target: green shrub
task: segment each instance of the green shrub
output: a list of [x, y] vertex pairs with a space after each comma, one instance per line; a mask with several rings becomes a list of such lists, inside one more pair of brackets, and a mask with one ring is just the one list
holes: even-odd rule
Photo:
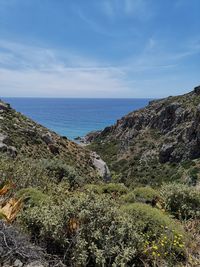
[[135, 195], [136, 194], [132, 191], [133, 192], [130, 192], [126, 194], [121, 196], [120, 200], [126, 203], [134, 203], [136, 198]]
[[192, 186], [196, 186], [197, 184], [198, 176], [198, 172], [199, 174], [200, 170], [198, 167], [194, 167], [190, 169], [189, 168], [188, 176], [189, 174], [188, 181], [188, 185]]
[[136, 199], [136, 201], [140, 202], [151, 203], [155, 200], [160, 198], [160, 194], [154, 189], [150, 187], [137, 187], [139, 188], [135, 188], [133, 192], [134, 192]]
[[161, 193], [165, 202], [165, 208], [172, 214], [177, 218], [183, 220], [193, 218], [200, 218], [200, 192], [194, 187], [190, 187], [186, 185], [171, 183], [173, 184], [168, 184], [163, 186], [161, 190]]
[[116, 193], [120, 195], [124, 194], [128, 192], [128, 188], [122, 183], [107, 183], [109, 184], [104, 184], [102, 187], [102, 193]]
[[84, 184], [84, 180], [81, 178], [73, 167], [65, 164], [64, 162], [58, 159], [54, 159], [52, 160], [43, 160], [41, 163], [42, 167], [47, 170], [49, 176], [53, 178], [55, 180], [53, 181], [59, 183], [64, 180], [65, 180], [68, 182], [69, 182], [71, 188], [75, 188]]
[[45, 204], [36, 206], [28, 209], [23, 212], [21, 216], [21, 221], [29, 230], [34, 240], [38, 240], [41, 244], [45, 245], [48, 253], [59, 255], [68, 266], [115, 266], [133, 266], [133, 262], [136, 262], [137, 255], [141, 246], [142, 239], [139, 234], [135, 231], [134, 226], [130, 217], [119, 210], [114, 201], [104, 195], [100, 196], [94, 194], [76, 193], [66, 199], [66, 200], [60, 207], [51, 201]]
[[[185, 256], [185, 234], [181, 226], [173, 221], [171, 218], [161, 211], [155, 208], [150, 207], [146, 204], [139, 203], [135, 203], [122, 206], [122, 210], [130, 215], [133, 223], [137, 232], [143, 233], [144, 240], [144, 253], [146, 257], [155, 260], [159, 260], [160, 257], [165, 259], [169, 262], [175, 262], [183, 260]], [[158, 264], [154, 266], [159, 266]]]
[[9, 177], [15, 185], [15, 190], [30, 187], [39, 187], [43, 189], [44, 190], [48, 185], [50, 181], [47, 172], [44, 168], [42, 168], [39, 160], [27, 158], [19, 156], [15, 159], [14, 160], [6, 157], [2, 157], [0, 154], [0, 173], [1, 181], [7, 181]]
[[94, 184], [89, 184], [84, 187], [87, 191], [90, 191], [99, 194], [111, 194], [113, 193], [118, 195], [122, 195], [127, 193], [128, 192], [128, 188], [122, 183], [105, 183], [103, 184], [98, 184], [100, 185]]
[[17, 192], [16, 197], [18, 198], [22, 198], [24, 202], [30, 205], [31, 206], [36, 206], [47, 201], [48, 201], [49, 198], [50, 197], [39, 190], [35, 188], [27, 188], [25, 189], [21, 189], [21, 190]]
[[195, 162], [190, 160], [186, 160], [188, 161], [184, 161], [180, 164], [182, 165], [184, 169], [188, 169], [192, 166], [195, 166]]
[[88, 184], [84, 186], [84, 190], [87, 192], [92, 192], [96, 194], [102, 194], [103, 192], [101, 183], [100, 185], [94, 184]]

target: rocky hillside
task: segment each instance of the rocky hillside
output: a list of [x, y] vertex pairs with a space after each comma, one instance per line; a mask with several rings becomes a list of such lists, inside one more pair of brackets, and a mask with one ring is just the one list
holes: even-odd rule
[[[200, 89], [196, 88], [194, 92], [184, 96], [170, 98], [153, 102], [146, 108], [132, 113], [118, 121], [114, 126], [106, 128], [103, 132], [92, 133], [85, 139], [93, 141], [90, 146], [93, 152], [82, 147], [34, 122], [14, 110], [7, 104], [0, 102], [0, 267], [33, 267], [102, 266], [109, 267], [113, 266], [160, 267], [189, 267], [200, 266], [200, 239], [199, 214], [200, 197], [198, 187], [191, 186], [181, 183], [175, 183], [159, 186], [163, 181], [185, 181], [189, 184], [198, 185], [198, 175], [200, 167], [198, 144], [199, 140], [199, 117]], [[99, 152], [108, 163], [112, 171], [112, 183], [110, 183], [110, 172], [103, 160], [99, 157]], [[104, 176], [106, 183], [98, 176]], [[152, 188], [146, 184], [150, 184], [158, 188]]]
[[[80, 178], [89, 182], [97, 179], [97, 171], [93, 163], [93, 157], [91, 152], [64, 137], [62, 137], [29, 119], [11, 108], [10, 105], [0, 101], [0, 172], [5, 173], [5, 166], [7, 166], [7, 173], [9, 173], [9, 168], [15, 168], [17, 166], [23, 169], [22, 173], [26, 172], [31, 174], [32, 170], [43, 168], [43, 169], [47, 168], [54, 171], [57, 165], [58, 178], [59, 182], [65, 175], [64, 171], [69, 167], [71, 171], [75, 172], [77, 176], [82, 177]], [[13, 170], [12, 173], [18, 173]], [[12, 178], [11, 176], [6, 178]], [[4, 172], [2, 170], [4, 167]]]
[[189, 93], [181, 96], [170, 97], [163, 99], [151, 101], [147, 107], [131, 113], [117, 121], [115, 125], [105, 128], [102, 132], [90, 133], [85, 139], [90, 142], [90, 149], [97, 151], [109, 165], [110, 169], [117, 174], [116, 179], [129, 184], [147, 184], [158, 185], [164, 181], [181, 180], [194, 184], [198, 184], [198, 176], [200, 152], [200, 86]]

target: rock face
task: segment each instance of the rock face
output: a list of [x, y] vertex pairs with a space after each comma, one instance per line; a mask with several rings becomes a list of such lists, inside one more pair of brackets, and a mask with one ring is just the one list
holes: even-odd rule
[[117, 121], [115, 125], [105, 128], [102, 132], [91, 133], [84, 139], [91, 140], [91, 147], [108, 163], [111, 170], [116, 171], [124, 176], [124, 179], [133, 179], [139, 180], [139, 172], [146, 170], [145, 176], [151, 177], [153, 171], [152, 166], [156, 169], [158, 165], [161, 170], [166, 168], [167, 164], [175, 163], [180, 164], [185, 161], [192, 160], [200, 158], [200, 85], [191, 92], [182, 96], [170, 97], [164, 99], [151, 101], [146, 108], [132, 112]]
[[109, 169], [107, 165], [100, 157], [96, 152], [93, 152], [92, 157], [93, 155], [93, 163], [94, 165], [97, 169], [100, 176], [103, 177], [103, 178], [105, 182], [109, 182], [111, 178], [111, 174]]

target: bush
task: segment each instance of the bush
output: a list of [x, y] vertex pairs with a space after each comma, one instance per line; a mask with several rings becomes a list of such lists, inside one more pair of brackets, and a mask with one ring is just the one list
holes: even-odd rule
[[157, 191], [150, 187], [139, 187], [135, 189], [133, 190], [135, 191], [133, 191], [135, 195], [136, 199], [136, 201], [140, 202], [153, 204], [154, 201], [156, 205], [156, 200], [157, 202], [160, 198], [160, 194]]
[[188, 173], [189, 176], [187, 180], [188, 180], [188, 185], [192, 186], [196, 186], [197, 184], [198, 178], [198, 174], [200, 170], [198, 169], [200, 168], [195, 167], [193, 168], [191, 168]]
[[47, 171], [42, 168], [39, 161], [34, 159], [26, 158], [18, 156], [15, 160], [9, 158], [3, 157], [0, 156], [0, 173], [1, 181], [7, 181], [9, 177], [16, 186], [16, 189], [18, 189], [30, 187], [39, 187], [43, 189], [45, 189], [47, 186], [49, 182], [49, 178], [47, 174]]
[[84, 186], [84, 190], [87, 192], [92, 192], [96, 194], [102, 194], [103, 190], [102, 189], [102, 184], [96, 185], [98, 184], [88, 184]]
[[122, 183], [105, 183], [103, 184], [96, 185], [94, 184], [89, 184], [84, 187], [87, 191], [93, 192], [97, 194], [114, 194], [112, 193], [119, 195], [126, 194], [128, 192], [128, 188]]
[[115, 193], [120, 195], [124, 194], [128, 192], [128, 188], [122, 183], [107, 183], [109, 184], [104, 184], [102, 187], [102, 193]]
[[66, 199], [62, 206], [58, 206], [51, 201], [45, 204], [36, 206], [24, 211], [21, 216], [21, 221], [29, 230], [34, 240], [38, 240], [41, 244], [45, 245], [48, 253], [59, 255], [68, 266], [115, 266], [133, 266], [142, 241], [139, 235], [135, 230], [132, 221], [128, 215], [122, 213], [111, 199], [105, 196], [101, 196], [93, 194], [77, 193]]
[[64, 180], [65, 180], [70, 183], [69, 184], [71, 188], [75, 188], [83, 185], [84, 184], [84, 180], [79, 176], [75, 169], [71, 166], [67, 165], [62, 161], [58, 159], [53, 159], [55, 160], [43, 160], [41, 163], [42, 167], [47, 170], [48, 174], [54, 181], [55, 182], [59, 183]]
[[137, 233], [143, 233], [144, 240], [144, 251], [143, 251], [147, 258], [154, 260], [160, 260], [158, 259], [163, 258], [168, 261], [175, 262], [183, 260], [185, 256], [185, 235], [183, 230], [181, 226], [175, 222], [160, 210], [151, 207], [146, 204], [138, 203], [122, 206], [122, 210], [130, 215], [135, 228]]
[[189, 169], [191, 167], [196, 165], [194, 161], [190, 160], [186, 160], [188, 161], [184, 161], [180, 164], [182, 165], [184, 169]]
[[35, 188], [27, 188], [25, 189], [21, 189], [21, 190], [17, 192], [16, 197], [19, 198], [23, 198], [23, 201], [29, 205], [31, 206], [35, 206], [40, 204], [41, 203], [45, 203], [43, 202], [48, 201], [49, 198], [50, 197], [39, 190]]
[[192, 218], [200, 218], [200, 193], [196, 188], [187, 186], [188, 185], [179, 184], [171, 183], [173, 184], [164, 185], [161, 190], [161, 193], [165, 202], [165, 208], [178, 219], [185, 220]]
[[134, 192], [130, 192], [126, 194], [121, 196], [120, 200], [126, 203], [134, 203], [136, 199], [135, 194]]

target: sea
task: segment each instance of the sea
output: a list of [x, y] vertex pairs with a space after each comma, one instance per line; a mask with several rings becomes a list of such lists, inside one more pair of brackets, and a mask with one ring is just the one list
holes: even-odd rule
[[115, 123], [117, 119], [119, 119], [132, 111], [145, 107], [151, 99], [89, 99], [81, 98], [83, 99], [59, 98], [1, 98], [6, 102], [10, 103], [13, 108], [37, 122], [43, 125], [61, 135], [67, 137], [72, 140], [77, 137], [83, 137], [89, 132], [102, 129]]

